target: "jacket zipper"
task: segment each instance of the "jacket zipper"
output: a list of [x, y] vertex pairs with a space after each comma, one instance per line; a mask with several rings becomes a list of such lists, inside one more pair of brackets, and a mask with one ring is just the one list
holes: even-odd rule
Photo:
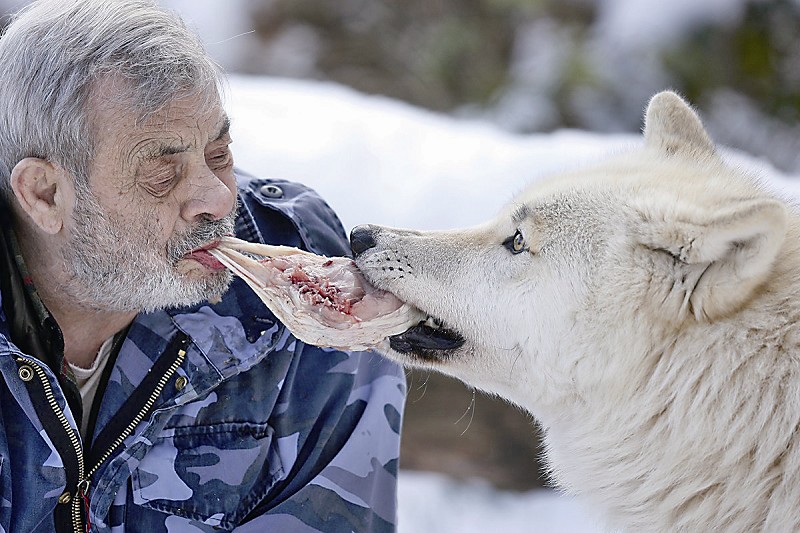
[[[86, 473], [85, 467], [83, 449], [76, 430], [72, 428], [65, 414], [59, 406], [45, 372], [37, 362], [26, 358], [18, 357], [16, 361], [32, 366], [43, 387], [47, 401], [66, 433], [76, 455], [78, 466], [78, 482], [75, 494], [71, 501], [71, 514], [74, 533], [89, 533], [89, 489], [91, 477], [124, 441], [128, 437], [147, 414], [170, 379], [182, 362], [186, 354], [185, 350], [179, 349], [175, 359], [158, 381], [152, 392], [143, 406], [136, 415], [120, 434], [100, 457], [96, 464]], [[84, 501], [86, 505], [87, 523], [85, 529], [81, 513], [81, 505]]]
[[[51, 385], [44, 371], [39, 364], [29, 359], [19, 357], [16, 361], [31, 366], [42, 384], [46, 400], [68, 436], [70, 442], [76, 455], [78, 466], [78, 479], [82, 481], [85, 477], [84, 473], [85, 469], [83, 454], [83, 450], [77, 433], [72, 427], [63, 411], [59, 406], [53, 393]], [[75, 495], [71, 500], [71, 515], [73, 524], [73, 528], [76, 533], [82, 533], [81, 505], [81, 499], [76, 491]]]

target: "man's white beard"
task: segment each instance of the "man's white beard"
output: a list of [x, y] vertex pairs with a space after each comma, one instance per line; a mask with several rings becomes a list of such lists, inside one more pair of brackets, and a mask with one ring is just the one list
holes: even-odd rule
[[155, 217], [143, 213], [135, 220], [116, 220], [105, 212], [90, 192], [78, 191], [73, 218], [75, 223], [70, 239], [62, 254], [64, 268], [70, 277], [64, 289], [77, 305], [99, 310], [114, 311], [150, 311], [171, 307], [187, 306], [218, 297], [227, 290], [232, 278], [227, 270], [192, 278], [177, 271], [177, 263], [188, 252], [224, 235], [233, 233], [236, 209], [223, 219], [203, 221], [186, 233], [173, 236], [167, 244], [166, 250], [157, 240], [161, 232]]

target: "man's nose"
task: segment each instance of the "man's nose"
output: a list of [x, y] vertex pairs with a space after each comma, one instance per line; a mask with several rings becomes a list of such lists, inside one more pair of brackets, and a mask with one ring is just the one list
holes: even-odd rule
[[192, 178], [187, 196], [184, 202], [181, 215], [186, 221], [193, 222], [202, 219], [218, 220], [229, 214], [235, 205], [236, 192], [235, 181], [233, 177], [228, 178], [220, 177], [207, 169], [203, 171], [198, 171], [197, 175]]

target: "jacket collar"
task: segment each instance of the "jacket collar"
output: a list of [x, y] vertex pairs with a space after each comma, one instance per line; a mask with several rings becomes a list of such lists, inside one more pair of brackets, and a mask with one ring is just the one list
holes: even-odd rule
[[18, 244], [17, 238], [8, 215], [8, 208], [3, 204], [0, 208], [5, 213], [0, 220], [0, 297], [3, 315], [0, 319], [0, 326], [18, 348], [23, 352], [34, 356], [49, 366], [57, 375], [64, 374], [63, 349], [63, 338], [60, 328], [41, 300], [29, 275]]

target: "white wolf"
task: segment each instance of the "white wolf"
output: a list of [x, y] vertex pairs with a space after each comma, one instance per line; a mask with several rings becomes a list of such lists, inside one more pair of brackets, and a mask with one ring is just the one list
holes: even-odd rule
[[569, 492], [582, 494], [606, 515], [609, 527], [635, 531], [744, 531], [800, 532], [800, 229], [797, 209], [721, 159], [695, 112], [674, 92], [656, 94], [646, 111], [643, 147], [599, 165], [534, 184], [489, 223], [469, 230], [422, 232], [359, 225], [350, 236], [357, 264], [370, 281], [436, 318], [391, 339], [389, 355], [403, 363], [435, 369], [507, 399], [532, 413], [546, 430], [546, 459], [554, 481]]

